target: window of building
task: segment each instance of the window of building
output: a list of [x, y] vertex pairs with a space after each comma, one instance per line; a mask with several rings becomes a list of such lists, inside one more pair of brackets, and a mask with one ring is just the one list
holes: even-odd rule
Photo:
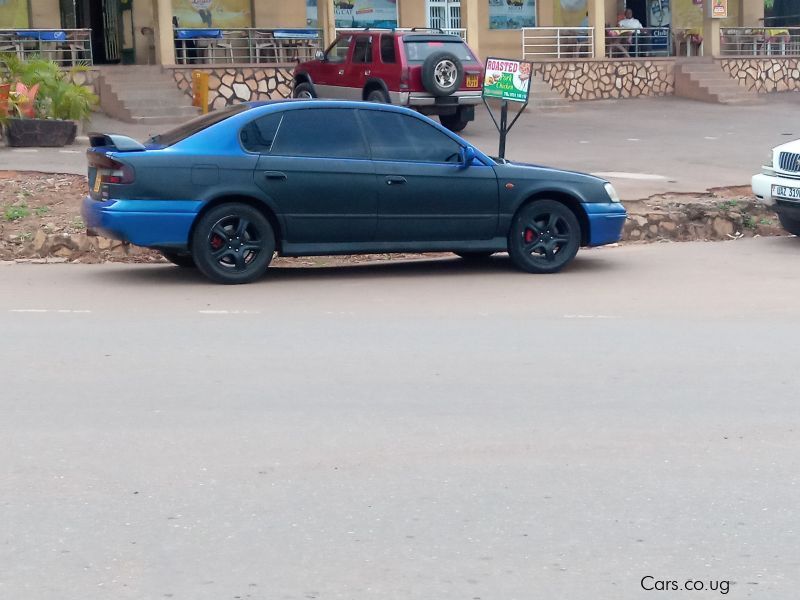
[[364, 122], [373, 160], [408, 161], [439, 163], [458, 162], [460, 146], [456, 141], [427, 123], [415, 117], [396, 113], [371, 110], [362, 110], [360, 113]]
[[290, 110], [285, 112], [276, 138], [272, 146], [271, 154], [276, 155], [329, 158], [354, 159], [364, 159], [369, 157], [364, 139], [354, 111], [350, 109], [315, 109]]

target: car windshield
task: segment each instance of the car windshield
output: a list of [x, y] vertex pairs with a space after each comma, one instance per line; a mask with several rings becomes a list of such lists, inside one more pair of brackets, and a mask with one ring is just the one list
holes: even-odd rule
[[147, 140], [146, 144], [156, 144], [166, 146], [171, 146], [205, 129], [229, 118], [234, 115], [246, 111], [252, 107], [248, 104], [243, 103], [235, 105], [197, 117], [179, 126], [164, 133], [152, 137]]
[[437, 52], [444, 51], [452, 53], [464, 63], [476, 63], [477, 61], [467, 46], [462, 42], [458, 40], [409, 40], [404, 40], [405, 52], [408, 62], [413, 63], [422, 63], [431, 55]]

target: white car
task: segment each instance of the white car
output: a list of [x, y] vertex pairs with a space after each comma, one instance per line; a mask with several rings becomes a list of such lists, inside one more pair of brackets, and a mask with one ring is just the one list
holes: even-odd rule
[[776, 212], [784, 229], [790, 233], [800, 236], [800, 139], [773, 148], [768, 159], [762, 167], [761, 173], [753, 176], [751, 184], [754, 195], [762, 202]]

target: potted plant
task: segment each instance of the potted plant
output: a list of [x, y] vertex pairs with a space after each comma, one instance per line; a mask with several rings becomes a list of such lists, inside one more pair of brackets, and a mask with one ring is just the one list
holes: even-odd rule
[[85, 67], [75, 67], [69, 71], [64, 71], [53, 61], [39, 59], [21, 60], [14, 56], [6, 55], [0, 59], [0, 67], [11, 84], [5, 111], [0, 110], [0, 118], [3, 122], [8, 146], [62, 146], [73, 143], [77, 132], [77, 122], [87, 121], [99, 99], [88, 89], [72, 82], [75, 71], [85, 70]]

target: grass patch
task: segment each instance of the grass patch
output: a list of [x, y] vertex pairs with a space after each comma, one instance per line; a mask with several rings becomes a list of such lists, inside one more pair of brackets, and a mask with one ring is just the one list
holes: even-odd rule
[[16, 221], [27, 217], [31, 215], [29, 208], [24, 204], [19, 206], [8, 206], [4, 211], [3, 216], [6, 221]]

